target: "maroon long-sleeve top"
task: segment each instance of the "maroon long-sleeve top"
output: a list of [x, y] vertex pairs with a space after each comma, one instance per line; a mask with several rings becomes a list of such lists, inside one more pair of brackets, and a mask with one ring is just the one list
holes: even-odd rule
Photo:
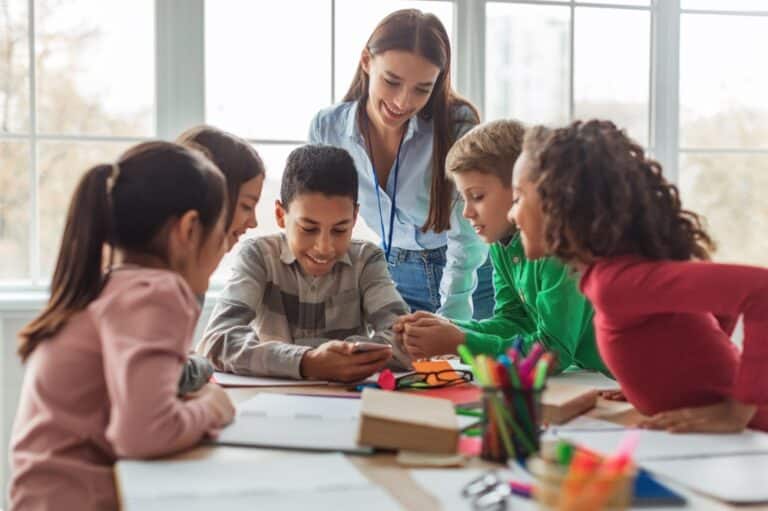
[[[749, 427], [768, 431], [768, 269], [740, 265], [687, 261], [652, 261], [634, 256], [601, 259], [586, 269], [581, 278], [581, 289], [595, 308], [595, 333], [600, 353], [628, 399], [641, 413], [648, 415], [679, 408], [713, 404], [729, 398], [759, 407]], [[739, 349], [730, 339], [738, 317], [743, 315], [744, 329], [743, 349]]]

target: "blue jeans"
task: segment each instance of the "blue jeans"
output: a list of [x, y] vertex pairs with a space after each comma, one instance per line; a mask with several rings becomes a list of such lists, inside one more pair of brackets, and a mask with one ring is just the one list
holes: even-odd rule
[[[389, 270], [399, 292], [413, 312], [420, 310], [435, 312], [440, 308], [440, 298], [439, 287], [446, 261], [446, 247], [429, 250], [417, 251], [406, 250], [393, 247], [390, 254], [388, 262]], [[484, 319], [492, 316], [494, 305], [494, 291], [492, 281], [492, 267], [490, 258], [477, 270], [478, 278], [478, 286], [473, 295], [474, 319]]]

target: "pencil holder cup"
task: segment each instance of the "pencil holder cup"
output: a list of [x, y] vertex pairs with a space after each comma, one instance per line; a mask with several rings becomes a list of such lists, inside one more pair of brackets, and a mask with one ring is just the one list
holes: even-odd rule
[[531, 389], [524, 389], [513, 387], [484, 387], [482, 400], [484, 416], [481, 457], [486, 460], [505, 464], [509, 458], [523, 460], [538, 452], [540, 443], [541, 399], [543, 388]]
[[619, 511], [629, 509], [632, 501], [636, 467], [632, 464], [618, 474], [613, 475], [609, 478], [598, 475], [588, 476], [579, 476], [569, 472], [568, 468], [560, 465], [555, 461], [535, 456], [528, 459], [527, 468], [536, 480], [533, 490], [533, 496], [538, 505], [539, 509], [549, 511]]

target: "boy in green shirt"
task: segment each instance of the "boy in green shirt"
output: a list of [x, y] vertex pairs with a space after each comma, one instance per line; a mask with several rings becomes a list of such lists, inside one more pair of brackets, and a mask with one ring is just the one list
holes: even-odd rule
[[414, 359], [455, 353], [458, 345], [465, 343], [472, 352], [496, 356], [506, 351], [518, 335], [522, 337], [522, 350], [525, 354], [537, 340], [557, 355], [561, 371], [573, 365], [609, 374], [597, 351], [592, 323], [593, 308], [580, 292], [570, 270], [557, 260], [549, 258], [530, 261], [525, 258], [519, 231], [506, 220], [506, 214], [513, 204], [511, 181], [513, 166], [521, 151], [525, 127], [516, 121], [499, 120], [476, 127], [460, 139], [449, 152], [446, 159], [446, 167], [465, 203], [463, 214], [473, 225], [479, 237], [491, 245], [490, 250], [494, 273], [495, 305], [493, 316], [485, 320], [452, 321], [427, 312], [419, 312], [401, 317], [394, 327], [398, 340]]

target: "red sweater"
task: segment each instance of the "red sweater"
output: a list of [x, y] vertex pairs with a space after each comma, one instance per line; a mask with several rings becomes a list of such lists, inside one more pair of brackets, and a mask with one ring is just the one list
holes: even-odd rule
[[[648, 415], [679, 408], [714, 404], [728, 397], [760, 407], [749, 426], [768, 431], [768, 269], [746, 266], [684, 261], [651, 261], [635, 256], [622, 256], [599, 261], [588, 268], [582, 276], [580, 287], [595, 308], [594, 324], [597, 344], [604, 361], [621, 386], [626, 397], [641, 413]], [[743, 351], [732, 343], [730, 336], [737, 319], [743, 313], [744, 335]]]

